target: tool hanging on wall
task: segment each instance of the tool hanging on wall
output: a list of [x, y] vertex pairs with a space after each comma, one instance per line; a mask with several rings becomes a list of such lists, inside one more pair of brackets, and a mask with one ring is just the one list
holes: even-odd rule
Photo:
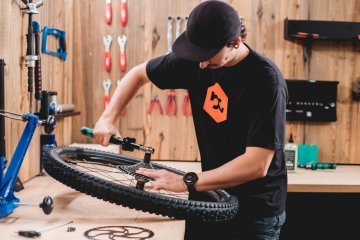
[[[59, 29], [44, 27], [42, 33], [42, 52], [47, 54], [59, 57], [62, 61], [65, 61], [67, 56], [66, 49], [66, 42], [65, 38], [66, 34], [65, 31], [59, 30]], [[58, 48], [56, 52], [47, 49], [47, 39], [48, 35], [52, 35], [56, 37], [58, 41]]]
[[35, 53], [35, 46], [34, 48], [35, 39], [32, 22], [33, 14], [37, 14], [39, 13], [37, 9], [43, 5], [43, 0], [33, 3], [32, 0], [26, 1], [28, 0], [22, 0], [22, 2], [27, 6], [24, 8], [19, 9], [23, 11], [24, 11], [25, 14], [28, 14], [28, 31], [26, 35], [27, 41], [27, 47], [26, 56], [24, 57], [25, 63], [28, 69], [28, 82], [29, 104], [29, 112], [32, 113], [33, 89], [33, 81], [34, 75], [35, 61], [38, 60], [38, 56]]
[[[121, 116], [125, 116], [126, 112], [126, 108], [125, 107], [121, 110], [120, 115]], [[120, 78], [117, 82], [117, 87], [120, 83], [121, 81]]]
[[105, 110], [108, 105], [110, 101], [110, 94], [111, 80], [109, 79], [107, 79], [103, 81], [104, 95], [104, 108]]
[[35, 53], [38, 57], [38, 58], [35, 62], [35, 97], [36, 101], [35, 108], [35, 112], [39, 112], [40, 108], [40, 105], [42, 97], [42, 79], [41, 62], [40, 37], [41, 27], [39, 23], [34, 21], [32, 23], [33, 27], [33, 31], [35, 38]]
[[105, 3], [105, 22], [109, 25], [111, 24], [112, 18], [112, 1], [110, 0], [106, 0]]
[[183, 114], [184, 116], [188, 116], [192, 115], [192, 111], [191, 107], [189, 94], [188, 91], [185, 91], [184, 95], [182, 108]]
[[166, 106], [166, 114], [170, 116], [171, 115], [176, 115], [177, 110], [176, 101], [176, 94], [174, 90], [170, 90], [167, 95]]
[[[5, 69], [5, 64], [4, 59], [0, 59], [0, 109], [5, 109], [5, 72], [4, 67]], [[5, 159], [1, 159], [3, 157], [1, 156], [6, 156], [5, 145], [5, 123], [4, 118], [0, 118], [0, 159], [0, 163], [5, 161]], [[0, 179], [2, 178], [3, 170], [4, 170], [2, 166], [0, 166]]]
[[161, 104], [157, 96], [158, 95], [153, 95], [153, 97], [151, 101], [150, 102], [147, 113], [150, 114], [151, 114], [154, 108], [154, 106], [157, 106], [158, 109], [160, 114], [162, 115], [163, 114], [163, 110], [162, 109]]
[[105, 49], [105, 60], [104, 65], [105, 63], [105, 69], [106, 71], [110, 71], [111, 69], [111, 61], [110, 48], [112, 40], [112, 37], [110, 35], [106, 35], [108, 36], [103, 37], [103, 41]]
[[179, 16], [177, 16], [176, 21], [176, 39], [180, 36], [181, 32], [181, 26], [182, 18]]
[[167, 21], [168, 23], [167, 32], [168, 48], [167, 53], [168, 53], [172, 52], [172, 48], [173, 36], [173, 32], [172, 28], [173, 22], [173, 18], [170, 16], [168, 16]]
[[126, 54], [125, 50], [127, 39], [125, 35], [122, 35], [117, 38], [120, 49], [120, 63], [119, 67], [122, 72], [125, 72], [126, 70]]
[[121, 4], [120, 17], [120, 21], [122, 26], [126, 26], [128, 17], [127, 0], [121, 0]]

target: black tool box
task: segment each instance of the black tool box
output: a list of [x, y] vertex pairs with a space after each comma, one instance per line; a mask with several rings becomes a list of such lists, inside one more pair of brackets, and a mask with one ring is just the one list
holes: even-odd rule
[[289, 100], [287, 104], [286, 111], [286, 117], [288, 121], [311, 121], [328, 122], [332, 122], [337, 120], [337, 89], [338, 81], [330, 81], [308, 80], [296, 80], [286, 79], [289, 95]]

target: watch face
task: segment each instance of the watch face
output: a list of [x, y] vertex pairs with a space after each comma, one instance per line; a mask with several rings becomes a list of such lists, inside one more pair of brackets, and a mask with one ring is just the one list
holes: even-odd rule
[[186, 173], [184, 176], [184, 179], [185, 183], [195, 183], [198, 179], [198, 178], [197, 174], [193, 172], [188, 172], [190, 173]]

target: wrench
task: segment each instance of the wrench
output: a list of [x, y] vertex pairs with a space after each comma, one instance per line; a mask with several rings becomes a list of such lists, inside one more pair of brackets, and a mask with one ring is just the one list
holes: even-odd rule
[[173, 42], [172, 35], [173, 37], [172, 30], [173, 18], [170, 16], [168, 16], [168, 30], [167, 34], [168, 44], [168, 48], [167, 53], [173, 52], [172, 51], [172, 40]]
[[109, 79], [105, 79], [107, 80], [103, 80], [104, 96], [104, 110], [107, 107], [110, 101], [110, 94], [111, 80]]
[[127, 40], [126, 36], [124, 35], [122, 35], [118, 37], [118, 43], [120, 47], [120, 70], [124, 72], [126, 71], [126, 57], [125, 48]]
[[108, 25], [110, 25], [112, 20], [112, 5], [111, 0], [106, 0], [105, 5], [105, 20]]
[[109, 35], [108, 35], [104, 37], [103, 40], [105, 48], [105, 67], [106, 71], [110, 71], [111, 67], [111, 61], [110, 52], [110, 48], [112, 40], [112, 37]]
[[121, 6], [120, 17], [120, 21], [122, 26], [126, 26], [127, 22], [128, 15], [127, 6], [127, 0], [121, 0]]
[[181, 26], [182, 18], [179, 16], [177, 16], [176, 21], [176, 38], [178, 38], [180, 36], [181, 32]]

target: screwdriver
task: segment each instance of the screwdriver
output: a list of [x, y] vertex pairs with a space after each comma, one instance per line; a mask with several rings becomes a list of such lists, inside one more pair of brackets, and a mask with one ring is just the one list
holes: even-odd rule
[[38, 231], [31, 230], [23, 231], [18, 231], [18, 235], [21, 236], [29, 238], [34, 238], [39, 237], [41, 236], [41, 232], [53, 229], [69, 224], [73, 223], [73, 221], [71, 221], [66, 223], [53, 226], [42, 229]]

